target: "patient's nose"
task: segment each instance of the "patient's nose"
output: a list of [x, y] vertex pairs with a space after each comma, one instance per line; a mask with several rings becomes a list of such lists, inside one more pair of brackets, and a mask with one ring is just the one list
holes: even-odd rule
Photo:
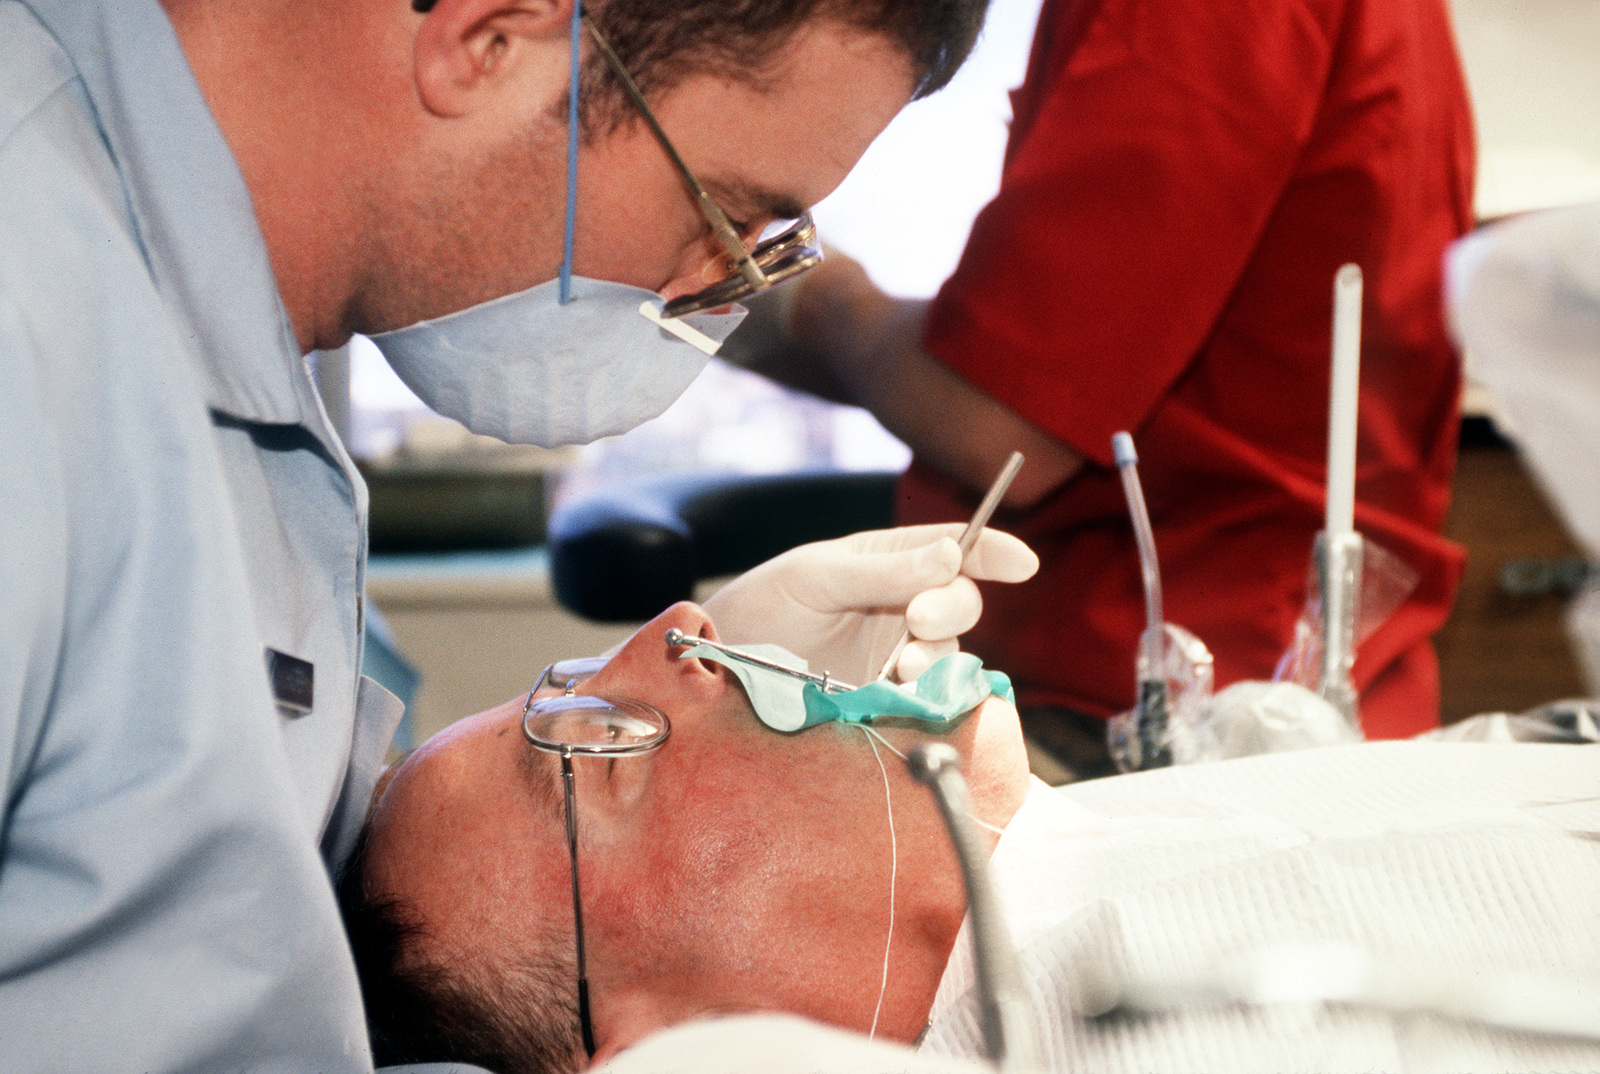
[[585, 692], [633, 698], [664, 709], [672, 702], [682, 700], [702, 700], [714, 696], [724, 688], [722, 668], [696, 659], [680, 659], [683, 647], [667, 645], [668, 631], [675, 629], [687, 638], [705, 637], [715, 640], [717, 636], [710, 619], [698, 605], [683, 602], [674, 605], [643, 626], [589, 683]]

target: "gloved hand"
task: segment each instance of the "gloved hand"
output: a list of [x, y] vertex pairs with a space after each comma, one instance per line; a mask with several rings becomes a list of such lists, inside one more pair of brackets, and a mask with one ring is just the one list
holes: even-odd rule
[[983, 603], [973, 579], [1018, 582], [1031, 577], [1038, 567], [1038, 557], [1016, 537], [986, 528], [963, 562], [956, 541], [965, 526], [951, 523], [871, 531], [796, 547], [734, 579], [704, 604], [721, 640], [733, 644], [772, 643], [805, 658], [813, 670], [859, 686], [876, 679], [905, 628], [913, 635], [890, 674], [900, 681], [912, 681], [935, 660], [958, 650], [957, 637], [978, 621]]

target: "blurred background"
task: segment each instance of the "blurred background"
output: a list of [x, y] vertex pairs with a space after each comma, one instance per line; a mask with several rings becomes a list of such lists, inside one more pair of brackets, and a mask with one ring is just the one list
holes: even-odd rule
[[[372, 489], [372, 551], [367, 588], [398, 648], [422, 675], [399, 745], [523, 691], [550, 660], [599, 652], [630, 635], [636, 623], [593, 623], [562, 609], [552, 590], [545, 528], [550, 512], [628, 480], [685, 473], [774, 474], [816, 470], [887, 474], [905, 468], [910, 453], [864, 412], [798, 396], [716, 360], [671, 410], [628, 434], [571, 450], [513, 448], [480, 438], [431, 413], [395, 378], [371, 344], [359, 337], [344, 351], [315, 357], [325, 397]], [[1452, 619], [1438, 637], [1445, 722], [1486, 711], [1521, 711], [1558, 697], [1600, 695], [1600, 686], [1582, 675], [1584, 659], [1562, 629], [1563, 607], [1594, 575], [1496, 423], [1493, 398], [1474, 386], [1468, 393], [1454, 503], [1447, 535], [1469, 548], [1469, 566]], [[1039, 0], [996, 0], [977, 50], [948, 88], [905, 109], [846, 180], [814, 213], [823, 240], [861, 260], [881, 287], [905, 297], [929, 297], [955, 266], [972, 219], [997, 188], [1010, 111], [1008, 93], [1022, 78]], [[1479, 148], [1476, 213], [1480, 220], [1600, 198], [1600, 0], [1453, 0], [1457, 33], [1476, 112]]]

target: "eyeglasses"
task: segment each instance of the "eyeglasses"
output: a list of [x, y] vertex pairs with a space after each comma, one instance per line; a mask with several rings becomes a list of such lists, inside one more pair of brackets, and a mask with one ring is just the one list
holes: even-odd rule
[[584, 13], [582, 21], [602, 57], [689, 188], [696, 205], [726, 253], [735, 274], [700, 291], [668, 301], [661, 312], [664, 317], [675, 317], [740, 301], [797, 276], [820, 263], [823, 257], [809, 212], [803, 214], [777, 234], [748, 250], [731, 222], [684, 163], [630, 75], [589, 16]]
[[[664, 713], [642, 702], [575, 694], [576, 686], [604, 666], [603, 658], [563, 661], [547, 667], [530, 693], [522, 714], [522, 733], [533, 747], [560, 756], [565, 806], [565, 833], [569, 851], [575, 932], [578, 1009], [583, 1043], [590, 1059], [596, 1052], [590, 1012], [577, 853], [577, 822], [575, 809], [573, 755], [578, 754], [614, 757], [648, 753], [658, 748], [670, 735], [670, 722]], [[562, 694], [537, 700], [538, 692], [550, 685], [563, 690]]]

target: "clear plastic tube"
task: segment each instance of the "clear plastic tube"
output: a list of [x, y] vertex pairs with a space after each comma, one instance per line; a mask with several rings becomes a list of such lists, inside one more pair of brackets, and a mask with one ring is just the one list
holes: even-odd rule
[[1139, 554], [1147, 613], [1147, 629], [1145, 633], [1146, 655], [1152, 669], [1160, 667], [1160, 629], [1164, 620], [1161, 585], [1153, 533], [1137, 470], [1137, 455], [1131, 435], [1126, 432], [1117, 432], [1112, 439], [1114, 455], [1128, 503]]
[[1159, 767], [1171, 763], [1170, 745], [1167, 740], [1167, 690], [1165, 668], [1165, 635], [1161, 583], [1152, 527], [1137, 470], [1137, 455], [1131, 435], [1123, 430], [1112, 436], [1113, 455], [1119, 471], [1133, 526], [1140, 562], [1147, 614], [1147, 626], [1141, 637], [1141, 658], [1137, 674], [1141, 768]]

